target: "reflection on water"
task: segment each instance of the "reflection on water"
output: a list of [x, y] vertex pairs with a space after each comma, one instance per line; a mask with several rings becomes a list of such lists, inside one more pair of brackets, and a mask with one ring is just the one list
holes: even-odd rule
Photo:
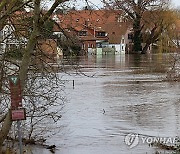
[[[169, 64], [167, 55], [116, 55], [103, 55], [99, 56], [82, 57], [79, 62], [82, 71], [88, 75], [94, 75], [93, 77], [81, 76], [72, 76], [64, 75], [62, 79], [75, 80], [75, 89], [72, 88], [72, 85], [69, 81], [66, 85], [66, 91], [69, 102], [66, 103], [62, 119], [58, 124], [63, 126], [63, 129], [49, 140], [50, 144], [56, 144], [58, 148], [56, 152], [60, 154], [90, 154], [94, 153], [101, 154], [142, 154], [146, 153], [151, 154], [155, 152], [155, 148], [150, 147], [145, 144], [141, 144], [131, 149], [124, 143], [124, 137], [129, 133], [136, 133], [142, 136], [152, 136], [169, 137], [180, 136], [180, 83], [172, 83], [162, 82], [161, 77], [165, 74], [161, 73], [167, 70]], [[158, 71], [154, 68], [158, 67]], [[161, 68], [164, 71], [160, 71]], [[105, 114], [103, 111], [104, 108]]]

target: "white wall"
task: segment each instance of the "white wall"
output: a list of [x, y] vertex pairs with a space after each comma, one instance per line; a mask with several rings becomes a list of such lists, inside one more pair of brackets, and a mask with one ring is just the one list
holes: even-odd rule
[[119, 54], [123, 53], [124, 55], [125, 51], [125, 44], [109, 44], [108, 47], [113, 48], [115, 48], [116, 51], [115, 54]]

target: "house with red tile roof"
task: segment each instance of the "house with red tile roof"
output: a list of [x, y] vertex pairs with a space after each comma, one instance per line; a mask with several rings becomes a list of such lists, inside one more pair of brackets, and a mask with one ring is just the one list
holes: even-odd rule
[[[10, 53], [15, 51], [22, 52], [25, 47], [27, 46], [29, 35], [31, 32], [31, 20], [28, 19], [31, 17], [31, 13], [30, 13], [23, 11], [17, 11], [11, 16], [11, 20], [7, 20], [0, 31], [0, 47], [1, 51], [0, 52], [3, 53], [8, 51]], [[43, 37], [38, 40], [38, 41], [36, 49], [38, 52], [38, 50], [49, 56], [54, 57], [56, 57], [58, 48], [56, 39], [53, 38]]]
[[[66, 41], [65, 33], [70, 36], [76, 40], [80, 41], [80, 43], [74, 42], [81, 46], [81, 48], [84, 52], [84, 54], [88, 53], [97, 54], [108, 53], [106, 52], [112, 51], [116, 54], [128, 52], [132, 50], [133, 43], [132, 40], [132, 25], [124, 16], [121, 11], [113, 10], [107, 10], [74, 10], [64, 13], [56, 13], [52, 15], [52, 19], [56, 22], [58, 26], [54, 26], [54, 33]], [[16, 24], [7, 23], [4, 27], [0, 33], [0, 40], [1, 47], [5, 48], [6, 45], [17, 45], [22, 44], [26, 46], [27, 40], [24, 35], [29, 32], [29, 23], [22, 20], [22, 15], [25, 19], [25, 16], [30, 17], [31, 15], [30, 13], [22, 12], [17, 12], [13, 18]], [[43, 40], [41, 40], [42, 47], [47, 49], [45, 51], [54, 54], [54, 53], [59, 51], [59, 54], [62, 55], [62, 50], [58, 44], [58, 40], [56, 43], [49, 37], [49, 41], [45, 40], [43, 45]], [[178, 21], [176, 26], [177, 30], [177, 34], [178, 40], [174, 40], [176, 44], [180, 44], [179, 39], [179, 27], [180, 23]], [[18, 37], [15, 37], [14, 34], [15, 28], [20, 30], [23, 35]], [[51, 48], [46, 48], [48, 42], [53, 47], [53, 53]], [[19, 40], [15, 39], [20, 38]], [[46, 51], [48, 49], [50, 51]], [[20, 20], [17, 19], [20, 18]]]
[[129, 25], [129, 24], [124, 17], [121, 11], [107, 10], [75, 10], [68, 12], [65, 14], [54, 14], [53, 19], [58, 23], [61, 28], [67, 31], [75, 34], [81, 42], [81, 47], [85, 52], [86, 53], [91, 53], [102, 54], [104, 48], [105, 49], [111, 51], [113, 49], [115, 53], [125, 53], [126, 43], [126, 37]]
[[25, 34], [25, 31], [21, 29], [22, 27], [20, 29], [19, 24], [17, 27], [16, 24], [13, 24], [9, 22], [8, 21], [0, 31], [0, 44], [1, 52], [5, 52], [6, 49], [14, 48], [20, 46], [20, 45], [22, 46], [26, 46], [27, 42], [27, 38], [22, 35], [21, 35], [17, 33], [14, 32], [17, 30], [17, 29], [21, 31], [22, 34]]

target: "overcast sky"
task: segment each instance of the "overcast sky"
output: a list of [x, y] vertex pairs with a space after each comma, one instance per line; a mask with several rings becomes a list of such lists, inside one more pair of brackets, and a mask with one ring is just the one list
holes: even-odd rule
[[180, 6], [180, 0], [172, 0], [172, 3], [176, 6]]
[[[176, 7], [179, 6], [180, 8], [180, 0], [170, 0], [172, 1], [172, 5]], [[87, 0], [93, 3], [98, 6], [99, 6], [98, 3], [99, 5], [101, 0]]]
[[[69, 1], [69, 5], [72, 5], [72, 1], [73, 1], [76, 7], [78, 6], [78, 8], [80, 8], [87, 5], [86, 2], [86, 0], [73, 0], [70, 2]], [[87, 0], [89, 3], [89, 5], [95, 6], [93, 7], [97, 9], [99, 8], [102, 8], [102, 4], [101, 1], [103, 0]], [[180, 9], [180, 0], [171, 0], [172, 2], [172, 6], [176, 8], [177, 7], [179, 7]], [[48, 4], [48, 1], [50, 0], [44, 0], [45, 3]], [[50, 1], [52, 2], [53, 0]]]

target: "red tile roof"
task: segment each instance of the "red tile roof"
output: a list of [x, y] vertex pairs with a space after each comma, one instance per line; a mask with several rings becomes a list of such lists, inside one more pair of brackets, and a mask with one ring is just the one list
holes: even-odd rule
[[108, 36], [109, 37], [100, 38], [95, 38], [95, 37], [88, 34], [88, 36], [84, 37], [79, 37], [82, 39], [103, 39], [107, 40], [109, 38], [109, 42], [112, 43], [120, 43], [121, 37], [125, 34], [128, 27], [128, 25], [124, 23], [120, 22], [118, 22], [118, 18], [120, 17], [122, 13], [121, 11], [107, 10], [81, 10], [77, 11], [71, 11], [64, 15], [60, 14], [56, 15], [59, 17], [60, 21], [59, 25], [63, 28], [72, 28], [77, 31], [85, 30], [86, 29], [88, 31], [103, 31], [107, 32]]

